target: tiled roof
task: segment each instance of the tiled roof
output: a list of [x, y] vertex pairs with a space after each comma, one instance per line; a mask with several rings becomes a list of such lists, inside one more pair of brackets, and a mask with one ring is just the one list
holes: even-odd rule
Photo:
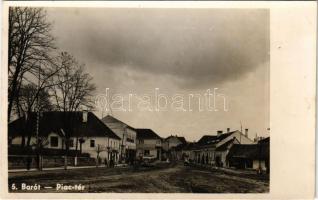
[[259, 143], [270, 143], [270, 137], [268, 137], [263, 139], [259, 141], [257, 142]]
[[164, 139], [167, 140], [171, 138], [176, 138], [183, 144], [187, 144], [187, 142], [185, 138], [185, 137], [178, 136], [176, 135], [177, 136], [172, 135], [170, 136], [169, 136], [166, 138]]
[[235, 138], [232, 138], [232, 139], [228, 141], [216, 148], [216, 151], [223, 151], [227, 150], [230, 145], [234, 142]]
[[[54, 111], [50, 112], [45, 112], [41, 113], [39, 124], [39, 136], [47, 136], [49, 133], [54, 132], [59, 134], [63, 134], [63, 132], [71, 137], [87, 137], [91, 136], [104, 137], [108, 137], [116, 139], [121, 139], [99, 119], [91, 112], [87, 112], [87, 122], [83, 122], [83, 112], [67, 112]], [[35, 135], [36, 133], [36, 123], [37, 113], [33, 112], [26, 118], [22, 117], [8, 124], [8, 128], [9, 136], [14, 136], [12, 137], [23, 135], [21, 134], [30, 135], [28, 134]]]
[[161, 137], [152, 130], [150, 129], [143, 129], [137, 128], [139, 129], [135, 129], [137, 133], [137, 139], [161, 139]]
[[231, 131], [233, 132], [224, 133], [218, 136], [216, 135], [205, 135], [198, 141], [198, 145], [208, 145], [215, 144], [228, 137], [234, 133], [235, 132], [237, 131]]
[[101, 119], [104, 123], [120, 123], [125, 125], [129, 128], [133, 130], [135, 130], [135, 129], [127, 124], [116, 118], [110, 115], [108, 115], [104, 117]]
[[269, 144], [234, 144], [231, 148], [227, 156], [228, 159], [235, 158], [255, 159], [269, 159]]
[[186, 137], [178, 137], [180, 136], [177, 137], [182, 144], [187, 144], [187, 142], [185, 138]]
[[217, 136], [215, 135], [204, 135], [197, 143], [200, 145], [205, 145], [215, 143], [215, 142], [217, 138]]

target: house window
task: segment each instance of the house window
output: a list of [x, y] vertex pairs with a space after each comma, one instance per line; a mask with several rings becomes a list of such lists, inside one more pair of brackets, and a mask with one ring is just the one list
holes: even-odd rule
[[131, 137], [129, 137], [125, 140], [128, 142], [134, 143], [134, 139]]
[[134, 143], [134, 139], [129, 138], [128, 142]]
[[52, 136], [51, 135], [50, 140], [51, 147], [58, 147], [58, 137], [54, 136]]
[[95, 147], [95, 140], [90, 140], [90, 147]]
[[150, 151], [148, 150], [144, 150], [144, 155], [150, 155]]

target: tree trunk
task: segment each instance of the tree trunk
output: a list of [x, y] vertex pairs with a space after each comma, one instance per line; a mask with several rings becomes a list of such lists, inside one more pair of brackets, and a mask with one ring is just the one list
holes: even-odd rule
[[21, 69], [21, 65], [17, 65], [13, 78], [12, 83], [11, 90], [9, 90], [8, 97], [9, 102], [8, 109], [8, 122], [10, 122], [12, 109], [15, 97], [19, 94], [17, 94], [18, 90], [17, 92], [18, 81], [18, 77], [20, 73]]
[[64, 170], [67, 170], [67, 163], [68, 165], [67, 160], [67, 155], [65, 155], [64, 158]]

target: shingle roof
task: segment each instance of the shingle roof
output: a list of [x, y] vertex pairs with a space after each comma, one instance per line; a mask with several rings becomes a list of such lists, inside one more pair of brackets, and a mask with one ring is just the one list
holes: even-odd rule
[[232, 138], [232, 139], [228, 141], [216, 148], [216, 151], [223, 151], [227, 150], [230, 145], [234, 142], [235, 138]]
[[224, 139], [228, 137], [234, 133], [235, 132], [237, 131], [233, 131], [231, 132], [225, 133], [218, 136], [216, 135], [204, 135], [198, 142], [199, 145], [208, 145], [215, 144]]
[[257, 142], [259, 143], [270, 143], [270, 137], [268, 137], [263, 139], [259, 141]]
[[[83, 122], [82, 119], [83, 112], [67, 112], [53, 111], [51, 112], [45, 112], [41, 113], [39, 124], [39, 136], [47, 136], [49, 133], [53, 132], [61, 134], [65, 133], [70, 135], [72, 137], [84, 137], [93, 136], [108, 137], [116, 139], [121, 139], [99, 119], [91, 112], [88, 112], [87, 118], [87, 122]], [[32, 112], [28, 118], [22, 117], [8, 124], [9, 130], [9, 136], [19, 136], [23, 134], [29, 135], [27, 134], [35, 135], [36, 131], [36, 119], [37, 113]]]
[[235, 158], [255, 159], [269, 159], [269, 144], [234, 144], [231, 148], [227, 156], [228, 159]]
[[161, 137], [152, 130], [150, 129], [142, 129], [138, 128], [140, 129], [135, 129], [137, 133], [137, 139], [161, 139]]
[[178, 139], [182, 144], [187, 144], [187, 142], [185, 138], [185, 137], [170, 135], [172, 136], [168, 136], [168, 137], [164, 139], [167, 140], [174, 137]]
[[180, 136], [177, 137], [182, 144], [187, 144], [187, 142], [185, 138], [186, 137], [178, 137]]
[[215, 142], [217, 138], [217, 136], [215, 135], [206, 135], [202, 136], [200, 140], [197, 142], [199, 145], [205, 145], [213, 143], [215, 143]]
[[135, 129], [127, 124], [116, 118], [110, 115], [108, 115], [104, 117], [100, 120], [103, 121], [105, 123], [120, 123], [124, 124], [129, 128], [133, 130], [135, 130]]
[[220, 141], [226, 138], [231, 135], [235, 132], [237, 131], [231, 131], [233, 132], [224, 133], [219, 136], [218, 137], [219, 142]]

